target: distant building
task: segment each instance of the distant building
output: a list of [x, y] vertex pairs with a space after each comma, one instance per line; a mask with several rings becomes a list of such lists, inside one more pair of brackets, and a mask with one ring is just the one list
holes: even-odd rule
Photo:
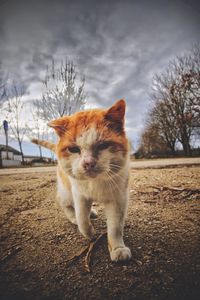
[[0, 167], [5, 167], [20, 166], [22, 162], [22, 156], [21, 152], [13, 148], [13, 147], [0, 144]]
[[38, 162], [43, 163], [41, 162], [51, 163], [52, 161], [52, 159], [48, 157], [42, 157], [42, 158], [38, 156], [26, 155], [24, 155], [24, 159], [25, 163], [31, 163]]
[[[22, 156], [21, 152], [17, 150], [10, 146], [6, 147], [6, 145], [4, 145], [0, 144], [0, 168], [3, 167], [14, 167], [21, 166], [22, 162]], [[49, 157], [43, 157], [28, 155], [24, 155], [24, 161], [26, 165], [34, 165], [34, 166], [47, 164], [50, 163], [54, 163], [56, 162]]]

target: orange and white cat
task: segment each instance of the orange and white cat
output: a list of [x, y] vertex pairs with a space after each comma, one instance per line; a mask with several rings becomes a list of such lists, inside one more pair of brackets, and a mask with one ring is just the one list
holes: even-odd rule
[[95, 232], [90, 220], [91, 215], [96, 215], [95, 211], [91, 208], [93, 201], [98, 202], [104, 205], [107, 221], [107, 226], [108, 244], [110, 255], [112, 261], [122, 261], [131, 259], [131, 252], [129, 248], [125, 246], [123, 239], [123, 231], [128, 199], [129, 159], [129, 144], [125, 134], [124, 126], [125, 104], [125, 100], [120, 100], [107, 110], [96, 109], [78, 112], [70, 116], [65, 116], [56, 120], [51, 121], [48, 125], [54, 128], [59, 137], [59, 141], [56, 145], [48, 142], [32, 139], [34, 143], [42, 145], [55, 151], [58, 159], [57, 174], [57, 197], [67, 217], [72, 223], [77, 224], [80, 232], [87, 238], [92, 239]]

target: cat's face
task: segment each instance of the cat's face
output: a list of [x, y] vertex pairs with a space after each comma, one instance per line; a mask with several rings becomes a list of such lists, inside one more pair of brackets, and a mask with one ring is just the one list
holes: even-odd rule
[[108, 110], [101, 110], [99, 109], [79, 112], [71, 116], [67, 116], [51, 122], [48, 124], [55, 129], [60, 138], [57, 148], [57, 152], [58, 160], [67, 174], [77, 179], [102, 178], [107, 178], [111, 177], [118, 172], [125, 163], [128, 152], [128, 142], [124, 130], [125, 100], [120, 100]]

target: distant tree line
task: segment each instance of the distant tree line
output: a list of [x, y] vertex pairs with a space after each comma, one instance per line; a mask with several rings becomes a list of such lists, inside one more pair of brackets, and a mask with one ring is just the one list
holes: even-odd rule
[[182, 147], [184, 155], [188, 156], [192, 154], [192, 141], [200, 138], [200, 48], [198, 44], [189, 51], [183, 55], [177, 57], [169, 63], [169, 65], [165, 72], [154, 76], [152, 85], [151, 104], [151, 109], [146, 118], [146, 124], [140, 140], [138, 152], [141, 156], [147, 156], [167, 154], [175, 155], [177, 143], [183, 146]]

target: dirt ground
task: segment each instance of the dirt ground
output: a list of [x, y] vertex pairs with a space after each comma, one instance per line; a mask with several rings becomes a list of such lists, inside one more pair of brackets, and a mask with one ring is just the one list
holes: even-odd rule
[[[55, 200], [56, 178], [54, 169], [39, 173], [0, 174], [0, 245], [0, 299], [98, 299], [143, 299], [147, 300], [162, 299], [200, 299], [200, 245], [199, 241], [200, 185], [200, 166], [187, 167], [154, 169], [133, 169], [131, 173], [129, 206], [124, 235], [126, 244], [131, 248], [133, 256], [131, 261], [126, 264], [117, 264], [110, 261], [106, 241], [106, 237], [101, 239], [92, 253], [91, 262], [91, 273], [87, 272], [85, 268], [85, 253], [73, 261], [68, 261], [89, 243], [78, 233], [77, 227], [68, 222]], [[98, 219], [93, 221], [98, 234], [106, 229], [105, 219], [101, 205], [96, 205], [99, 215]]]

